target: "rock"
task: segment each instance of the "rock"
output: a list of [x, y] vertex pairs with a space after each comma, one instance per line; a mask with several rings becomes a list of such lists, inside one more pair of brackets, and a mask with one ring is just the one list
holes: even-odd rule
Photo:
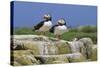
[[86, 49], [83, 42], [82, 42], [78, 40], [70, 42], [68, 42], [71, 49], [72, 54], [73, 53], [78, 53], [76, 52], [82, 53], [82, 56], [83, 54], [85, 58], [86, 56]]
[[58, 53], [58, 49], [55, 44], [52, 44], [47, 46], [48, 48], [47, 47], [48, 51], [48, 54], [51, 55], [57, 55]]
[[18, 63], [22, 65], [26, 65], [39, 64], [39, 63], [31, 53], [30, 50], [18, 50], [13, 52], [13, 55], [14, 59], [13, 57], [14, 61], [12, 61], [12, 62], [16, 61], [17, 63], [12, 64], [14, 65], [18, 65]]
[[13, 48], [11, 56], [14, 59], [10, 62], [14, 64], [13, 65], [19, 66], [20, 65], [28, 65], [43, 64], [49, 64], [64, 63], [80, 62], [88, 61], [87, 60], [89, 59], [93, 61], [97, 60], [97, 47], [93, 45], [93, 43], [91, 39], [89, 38], [83, 38], [77, 41], [72, 42], [74, 41], [57, 40], [56, 38], [55, 38], [43, 36], [33, 35], [14, 35], [13, 42], [11, 45], [13, 45]]
[[56, 45], [58, 49], [58, 54], [66, 54], [71, 53], [71, 50], [68, 43], [64, 42], [57, 42]]
[[23, 40], [36, 41], [48, 41], [49, 40], [48, 37], [40, 35], [41, 36], [37, 35], [13, 35], [14, 39], [19, 40]]
[[53, 61], [53, 64], [59, 64], [66, 63], [68, 62], [60, 61]]
[[18, 42], [18, 39], [16, 43], [15, 41], [16, 47], [13, 49], [18, 50], [32, 50], [32, 52], [34, 55], [39, 54], [41, 54], [38, 52], [40, 52], [39, 48], [36, 43], [29, 41], [19, 40]]
[[97, 45], [93, 45], [92, 50], [92, 52], [90, 58], [92, 61], [97, 61]]
[[50, 64], [61, 63], [68, 63], [69, 62], [66, 56], [60, 56], [56, 57], [50, 57], [46, 58], [45, 62], [46, 64]]
[[15, 61], [13, 62], [13, 66], [21, 66], [21, 64]]
[[[34, 54], [38, 54], [45, 55], [50, 54], [48, 55], [52, 55], [56, 54], [54, 55], [59, 54], [63, 54], [70, 53], [70, 52], [71, 48], [70, 50], [68, 43], [67, 45], [66, 41], [62, 40], [57, 40], [54, 38], [52, 38], [56, 40], [53, 40], [48, 37], [43, 36], [39, 36], [33, 35], [34, 36], [29, 35], [31, 36], [27, 35], [29, 36], [19, 35], [15, 35], [14, 39], [14, 43], [16, 47], [13, 49], [18, 50], [25, 50], [30, 49], [28, 50], [33, 50]], [[40, 39], [42, 40], [38, 40], [38, 38]]]
[[37, 55], [40, 54], [40, 50], [36, 43], [30, 42], [28, 42], [24, 44], [24, 49], [28, 50], [32, 50], [31, 53], [32, 51], [33, 55]]
[[69, 62], [66, 56], [67, 55], [37, 55], [39, 56], [35, 56], [39, 61], [40, 59], [41, 64], [49, 64], [62, 63], [68, 63]]
[[90, 58], [92, 51], [93, 42], [91, 38], [81, 38], [79, 41], [83, 42], [86, 49], [86, 55], [87, 59], [91, 59]]
[[56, 62], [57, 64], [57, 61], [64, 63], [66, 62], [67, 64], [69, 62], [67, 57], [65, 56], [67, 55], [64, 55], [57, 57], [55, 62], [54, 60], [54, 64]]
[[42, 64], [49, 64], [62, 63], [66, 63], [79, 62], [85, 62], [86, 60], [84, 56], [80, 53], [71, 53], [69, 54], [54, 55], [36, 55], [35, 57], [39, 58], [37, 59], [41, 61], [39, 62], [42, 62]]
[[86, 46], [94, 45], [93, 44], [93, 42], [91, 38], [82, 38], [78, 41], [82, 41], [85, 45]]
[[73, 53], [71, 54], [67, 54], [67, 57], [70, 63], [75, 62], [85, 62], [86, 60], [84, 56], [80, 53]]

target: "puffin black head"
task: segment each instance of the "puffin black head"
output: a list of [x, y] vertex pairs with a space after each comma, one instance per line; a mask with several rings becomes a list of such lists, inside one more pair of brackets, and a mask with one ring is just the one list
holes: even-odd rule
[[43, 16], [44, 20], [48, 21], [51, 20], [52, 20], [50, 14], [46, 14]]
[[66, 25], [66, 23], [64, 19], [61, 19], [57, 21], [59, 26], [60, 25], [63, 26], [61, 25]]

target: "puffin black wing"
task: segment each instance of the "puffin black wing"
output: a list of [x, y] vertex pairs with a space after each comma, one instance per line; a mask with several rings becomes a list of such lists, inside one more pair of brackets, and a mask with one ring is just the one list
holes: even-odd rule
[[34, 27], [35, 31], [36, 30], [40, 29], [43, 25], [45, 21], [42, 21], [35, 26]]
[[56, 25], [52, 26], [52, 27], [49, 31], [52, 33], [54, 33], [55, 27], [57, 27], [59, 25]]

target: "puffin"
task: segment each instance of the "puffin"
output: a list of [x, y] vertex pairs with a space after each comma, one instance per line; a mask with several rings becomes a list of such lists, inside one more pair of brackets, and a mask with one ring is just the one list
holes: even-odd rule
[[52, 26], [52, 19], [50, 15], [51, 14], [45, 14], [43, 17], [44, 20], [40, 22], [36, 25], [34, 27], [35, 32], [37, 32], [41, 35], [45, 35], [47, 31], [48, 32]]
[[56, 22], [58, 23], [53, 26], [52, 27], [49, 31], [54, 34], [57, 39], [61, 39], [62, 34], [68, 31], [68, 29], [66, 25], [66, 23], [64, 19], [60, 19]]

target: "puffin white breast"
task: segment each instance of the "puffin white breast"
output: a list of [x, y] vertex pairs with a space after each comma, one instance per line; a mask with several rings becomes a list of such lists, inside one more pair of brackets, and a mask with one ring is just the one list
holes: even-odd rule
[[40, 31], [49, 31], [49, 30], [52, 26], [52, 22], [50, 21], [46, 21], [48, 22], [44, 22], [43, 26], [38, 30]]
[[55, 27], [55, 29], [54, 34], [57, 35], [61, 35], [68, 30], [67, 29], [67, 28], [64, 24], [63, 26], [59, 26]]

